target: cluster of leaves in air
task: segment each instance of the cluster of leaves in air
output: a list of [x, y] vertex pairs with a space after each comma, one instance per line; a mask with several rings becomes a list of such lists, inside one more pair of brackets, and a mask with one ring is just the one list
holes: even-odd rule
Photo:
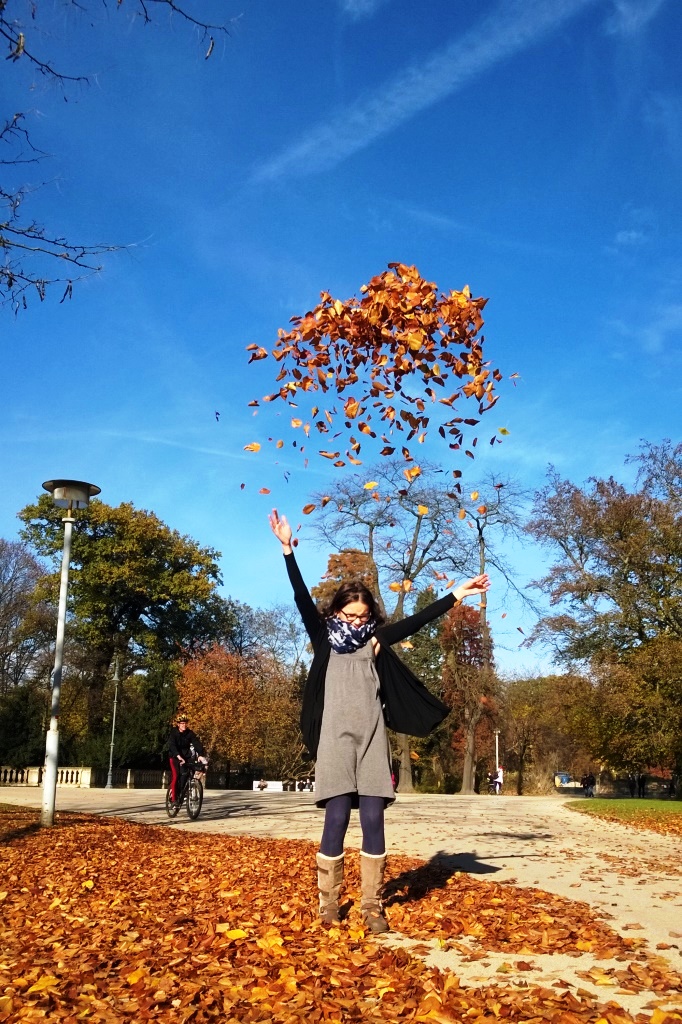
[[[361, 298], [342, 301], [322, 291], [320, 304], [303, 316], [292, 317], [293, 330], [279, 330], [278, 342], [271, 352], [256, 344], [248, 346], [251, 362], [271, 357], [280, 365], [276, 390], [262, 400], [267, 403], [281, 400], [294, 410], [290, 427], [323, 440], [318, 454], [337, 467], [362, 465], [361, 445], [381, 439], [380, 456], [393, 456], [399, 446], [407, 465], [404, 471], [409, 482], [420, 474], [410, 443], [422, 444], [433, 426], [452, 451], [459, 451], [464, 443], [464, 428], [477, 426], [479, 418], [458, 415], [460, 398], [476, 400], [478, 417], [493, 407], [498, 398], [494, 389], [502, 374], [484, 361], [481, 312], [487, 300], [472, 297], [469, 288], [440, 295], [436, 285], [422, 278], [416, 267], [391, 262], [388, 269], [361, 287]], [[291, 445], [306, 454], [307, 442], [294, 440]], [[245, 445], [246, 451], [260, 451], [260, 442]], [[465, 454], [474, 459], [475, 436]], [[281, 449], [285, 440], [268, 438]], [[309, 412], [299, 410], [299, 403], [310, 404]], [[248, 404], [259, 407], [256, 399]]]
[[[607, 1007], [586, 990], [571, 992], [566, 982], [549, 989], [528, 981], [529, 962], [517, 961], [499, 982], [466, 988], [454, 972], [426, 966], [417, 955], [380, 945], [368, 935], [355, 909], [340, 927], [326, 930], [317, 921], [314, 845], [303, 841], [205, 835], [77, 815], [62, 815], [53, 830], [38, 829], [36, 814], [14, 809], [0, 815], [3, 847], [0, 935], [4, 955], [0, 964], [0, 1020], [149, 1020], [198, 1024], [210, 1021], [434, 1021], [506, 1019], [512, 1023], [538, 1019], [556, 1024], [633, 1024], [630, 1014], [612, 1001]], [[498, 885], [399, 856], [389, 860], [388, 911], [394, 926], [411, 937], [472, 938], [480, 949], [504, 949], [527, 956], [559, 950], [577, 955], [588, 947], [598, 956], [622, 955], [624, 972], [635, 966], [632, 990], [660, 992], [676, 988], [680, 979], [636, 948], [637, 940], [623, 940], [591, 915], [588, 907], [535, 890]], [[357, 856], [349, 855], [346, 894], [357, 906], [359, 884]], [[655, 1008], [652, 1024], [680, 1019]]]

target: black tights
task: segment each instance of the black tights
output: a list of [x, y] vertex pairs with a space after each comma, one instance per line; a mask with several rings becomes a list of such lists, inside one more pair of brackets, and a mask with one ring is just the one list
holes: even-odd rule
[[[350, 818], [352, 799], [352, 794], [343, 794], [329, 799], [326, 803], [324, 826], [319, 852], [328, 857], [338, 857], [344, 852], [344, 841]], [[361, 796], [359, 798], [359, 814], [362, 831], [362, 852], [374, 855], [385, 854], [384, 819], [385, 797]]]

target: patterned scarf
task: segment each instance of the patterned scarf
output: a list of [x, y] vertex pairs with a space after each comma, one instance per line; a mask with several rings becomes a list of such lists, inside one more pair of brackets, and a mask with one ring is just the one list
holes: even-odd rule
[[333, 617], [326, 620], [329, 643], [335, 653], [340, 654], [350, 653], [363, 647], [373, 634], [376, 628], [376, 622], [372, 619], [365, 624], [357, 625]]

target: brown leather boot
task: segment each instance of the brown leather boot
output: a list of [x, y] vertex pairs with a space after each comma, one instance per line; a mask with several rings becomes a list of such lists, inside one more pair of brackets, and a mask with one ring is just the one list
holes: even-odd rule
[[384, 873], [386, 862], [386, 855], [373, 855], [361, 852], [360, 856], [361, 872], [361, 911], [364, 922], [372, 933], [379, 934], [389, 931], [389, 925], [384, 915], [380, 898], [383, 886]]
[[318, 852], [317, 857], [319, 901], [319, 912], [322, 923], [329, 925], [339, 923], [339, 896], [344, 874], [344, 854], [334, 858], [328, 857]]

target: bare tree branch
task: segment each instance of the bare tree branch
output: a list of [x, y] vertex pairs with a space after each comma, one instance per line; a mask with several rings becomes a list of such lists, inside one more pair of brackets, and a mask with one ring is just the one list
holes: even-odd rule
[[[0, 305], [10, 307], [15, 313], [27, 306], [29, 294], [34, 293], [43, 301], [49, 286], [63, 286], [62, 302], [71, 296], [74, 283], [103, 270], [98, 257], [122, 249], [124, 245], [72, 242], [31, 219], [24, 219], [24, 203], [33, 192], [45, 185], [30, 186], [24, 182], [12, 187], [6, 180], [0, 186]], [[91, 81], [88, 75], [67, 73], [39, 52], [41, 34], [38, 4], [30, 0], [24, 7], [26, 17], [18, 15], [19, 0], [0, 0], [0, 39], [6, 39], [9, 51], [4, 59], [12, 65], [27, 64], [62, 89], [65, 95], [69, 86]], [[201, 45], [208, 45], [204, 55], [208, 59], [214, 51], [215, 36], [229, 34], [229, 23], [214, 23], [177, 0], [116, 0], [115, 10], [125, 11], [149, 25], [163, 11], [187, 24], [198, 35]], [[45, 159], [47, 155], [34, 145], [25, 123], [25, 112], [16, 112], [6, 117], [0, 129], [0, 165], [6, 168], [16, 168]], [[91, 15], [97, 8], [105, 10], [113, 5], [106, 0], [90, 3], [67, 0], [67, 6], [82, 15]], [[61, 264], [67, 264], [69, 269], [63, 273]]]

